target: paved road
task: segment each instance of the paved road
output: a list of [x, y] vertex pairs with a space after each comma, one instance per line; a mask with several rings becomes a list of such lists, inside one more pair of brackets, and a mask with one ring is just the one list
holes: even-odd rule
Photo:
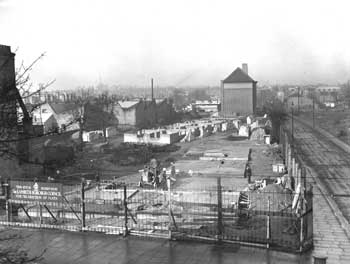
[[330, 138], [317, 133], [307, 126], [296, 121], [294, 134], [297, 147], [297, 153], [305, 162], [308, 167], [307, 179], [314, 187], [314, 243], [315, 247], [314, 254], [328, 256], [328, 263], [350, 263], [350, 240], [346, 231], [349, 227], [345, 219], [349, 220], [350, 216], [350, 154], [334, 144]]
[[118, 264], [164, 264], [166, 263], [177, 264], [243, 264], [259, 263], [265, 264], [274, 263], [278, 264], [301, 263], [312, 263], [310, 254], [302, 255], [273, 251], [263, 249], [247, 247], [241, 247], [238, 245], [218, 245], [205, 243], [183, 242], [170, 241], [161, 239], [140, 238], [134, 237], [123, 238], [119, 236], [107, 235], [102, 234], [62, 232], [49, 230], [27, 230], [21, 229], [21, 234], [25, 236], [30, 235], [24, 246], [30, 250], [30, 255], [38, 255], [46, 248], [43, 263], [58, 264], [70, 263], [81, 264], [105, 264], [109, 263]]

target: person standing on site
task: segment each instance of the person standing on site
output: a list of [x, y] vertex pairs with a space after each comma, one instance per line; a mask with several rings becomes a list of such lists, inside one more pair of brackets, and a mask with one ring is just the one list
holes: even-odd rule
[[167, 183], [166, 168], [163, 168], [160, 174], [159, 175], [160, 186], [163, 190], [167, 190]]
[[158, 161], [154, 158], [153, 157], [150, 161], [150, 170], [152, 174], [151, 182], [154, 182], [156, 177], [157, 177], [157, 175]]
[[244, 173], [244, 178], [248, 178], [248, 183], [251, 183], [251, 177], [252, 173], [251, 168], [249, 164], [246, 164], [245, 170]]

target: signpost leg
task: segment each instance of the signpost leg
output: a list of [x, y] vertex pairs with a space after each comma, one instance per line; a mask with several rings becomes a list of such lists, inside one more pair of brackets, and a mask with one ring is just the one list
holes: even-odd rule
[[51, 211], [52, 210], [48, 210], [50, 209], [45, 205], [43, 205], [43, 206], [54, 220], [56, 223], [57, 221], [57, 219]]
[[24, 204], [20, 204], [20, 206], [30, 221], [32, 222], [32, 220], [27, 210], [26, 210], [25, 206], [22, 205]]

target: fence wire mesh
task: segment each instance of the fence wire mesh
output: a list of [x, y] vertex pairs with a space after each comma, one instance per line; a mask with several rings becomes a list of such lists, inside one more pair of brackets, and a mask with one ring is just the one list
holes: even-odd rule
[[[10, 182], [0, 200], [0, 218], [1, 224], [43, 228], [54, 228], [70, 230], [96, 231], [117, 234], [139, 234], [149, 236], [157, 236], [183, 240], [193, 239], [219, 241], [229, 241], [262, 245], [292, 251], [302, 251], [312, 239], [312, 192], [306, 193], [304, 208], [292, 206], [296, 194], [291, 192], [280, 192], [272, 190], [260, 191], [240, 191], [222, 187], [219, 179], [216, 186], [199, 190], [177, 190], [149, 189], [132, 186], [118, 186], [114, 182], [70, 185], [64, 184], [47, 185], [38, 182], [39, 189], [35, 191], [35, 182], [31, 182], [18, 180]], [[60, 195], [54, 202], [50, 201], [49, 196], [57, 193], [46, 193], [41, 190], [53, 191], [56, 187], [61, 191]], [[42, 198], [18, 195], [23, 188], [31, 191], [21, 193], [40, 196]]]

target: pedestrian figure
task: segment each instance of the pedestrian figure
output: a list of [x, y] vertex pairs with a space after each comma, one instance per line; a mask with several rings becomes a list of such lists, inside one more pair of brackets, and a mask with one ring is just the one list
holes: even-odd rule
[[248, 183], [251, 183], [251, 178], [252, 172], [250, 167], [249, 164], [247, 164], [244, 172], [244, 178], [248, 178]]

